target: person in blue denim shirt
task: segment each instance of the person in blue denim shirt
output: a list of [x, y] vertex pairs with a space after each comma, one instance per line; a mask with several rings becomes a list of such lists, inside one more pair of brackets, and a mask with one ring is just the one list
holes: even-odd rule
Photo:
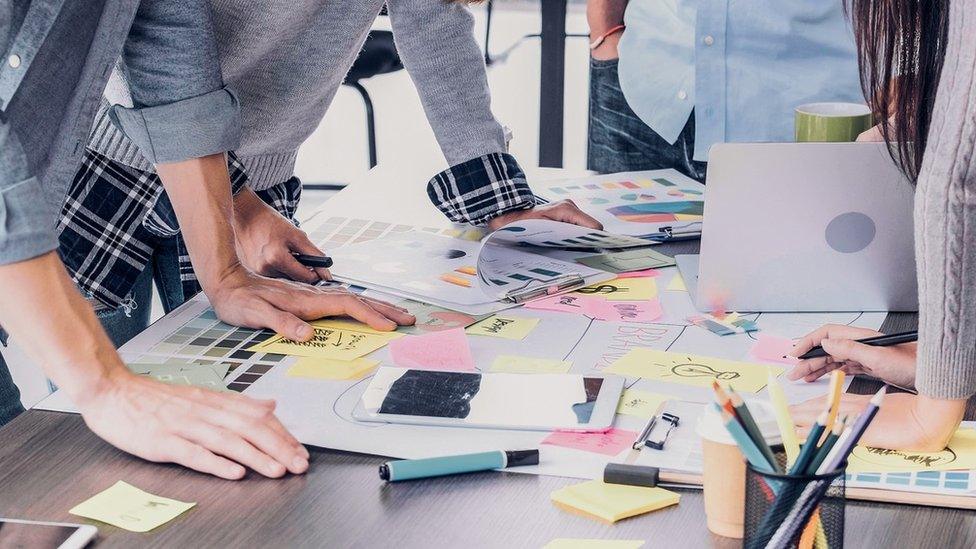
[[[314, 334], [306, 320], [345, 313], [384, 331], [414, 320], [401, 309], [345, 292], [261, 277], [242, 267], [235, 248], [230, 181], [226, 151], [234, 149], [240, 141], [239, 105], [234, 91], [224, 88], [216, 58], [208, 5], [202, 0], [163, 1], [105, 0], [100, 3], [40, 0], [28, 3], [0, 0], [0, 187], [0, 324], [77, 406], [90, 430], [120, 449], [152, 461], [173, 462], [230, 480], [243, 477], [246, 466], [270, 478], [307, 470], [308, 453], [274, 416], [274, 402], [159, 382], [132, 374], [124, 365], [91, 308], [68, 275], [57, 253], [56, 217], [83, 152], [105, 82], [119, 55], [124, 53], [133, 106], [116, 113], [116, 123], [150, 156], [180, 220], [201, 284], [222, 320], [239, 325], [269, 328], [305, 341]], [[15, 413], [19, 405], [4, 364], [0, 369], [0, 412]], [[173, 116], [174, 112], [193, 112], [193, 116]]]
[[[793, 108], [808, 102], [835, 101], [863, 103], [852, 31], [841, 1], [777, 0], [588, 0], [587, 11], [592, 40], [601, 42], [591, 49], [588, 168], [604, 173], [635, 170], [674, 168], [693, 178], [704, 181], [709, 147], [721, 142], [793, 141]], [[601, 41], [600, 36], [617, 28]]]

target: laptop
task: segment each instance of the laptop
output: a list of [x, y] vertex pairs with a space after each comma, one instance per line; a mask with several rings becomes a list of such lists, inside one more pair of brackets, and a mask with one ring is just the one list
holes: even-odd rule
[[701, 241], [700, 255], [679, 255], [675, 259], [696, 307], [701, 311], [784, 312], [917, 311], [917, 281], [914, 256], [913, 204], [914, 188], [893, 162], [884, 143], [743, 143], [716, 145], [710, 150]]

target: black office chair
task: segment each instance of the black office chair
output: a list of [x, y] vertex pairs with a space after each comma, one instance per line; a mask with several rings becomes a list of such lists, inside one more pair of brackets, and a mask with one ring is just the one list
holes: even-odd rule
[[369, 158], [370, 168], [375, 167], [377, 162], [374, 110], [370, 95], [360, 82], [378, 75], [396, 72], [404, 68], [395, 46], [392, 32], [383, 30], [372, 30], [369, 34], [364, 44], [363, 50], [357, 58], [346, 76], [343, 84], [352, 88], [359, 92], [364, 102], [366, 114]]

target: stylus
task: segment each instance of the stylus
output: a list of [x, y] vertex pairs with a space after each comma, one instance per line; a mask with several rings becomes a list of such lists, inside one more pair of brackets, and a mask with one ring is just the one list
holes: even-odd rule
[[[916, 341], [918, 337], [917, 331], [909, 331], [900, 333], [877, 336], [856, 340], [859, 343], [872, 346], [891, 346]], [[829, 356], [821, 346], [817, 346], [800, 356], [795, 357], [801, 360], [824, 357]]]

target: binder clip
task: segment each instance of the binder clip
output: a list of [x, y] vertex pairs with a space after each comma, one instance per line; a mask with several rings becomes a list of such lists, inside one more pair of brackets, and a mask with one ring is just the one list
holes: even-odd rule
[[635, 450], [639, 450], [646, 446], [657, 450], [663, 450], [665, 444], [671, 433], [680, 424], [680, 418], [673, 414], [666, 412], [659, 415], [652, 416], [647, 424], [635, 440], [632, 447]]

